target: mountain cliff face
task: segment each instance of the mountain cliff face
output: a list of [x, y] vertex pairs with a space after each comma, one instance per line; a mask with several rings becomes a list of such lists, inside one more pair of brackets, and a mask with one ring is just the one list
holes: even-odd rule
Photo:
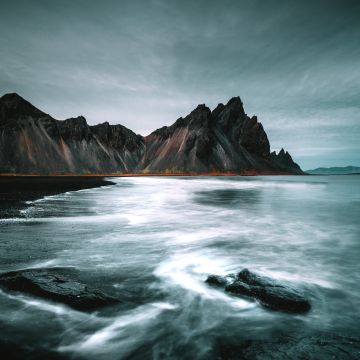
[[143, 165], [144, 171], [153, 172], [235, 172], [247, 170], [255, 170], [261, 172], [280, 172], [301, 173], [300, 168], [292, 160], [287, 152], [288, 157], [281, 152], [277, 155], [270, 152], [270, 145], [266, 133], [256, 117], [249, 118], [245, 113], [240, 98], [236, 97], [230, 100], [226, 105], [220, 104], [212, 111], [204, 105], [200, 105], [186, 117], [178, 119], [172, 126], [159, 129], [145, 138], [146, 150]]
[[132, 172], [136, 171], [144, 150], [144, 139], [130, 130], [120, 125], [110, 126], [107, 122], [94, 126], [89, 126], [84, 117], [71, 118], [63, 121], [56, 120], [34, 107], [16, 94], [6, 94], [0, 100], [0, 173], [91, 173]]
[[121, 125], [111, 125], [107, 122], [90, 127], [83, 116], [60, 121], [44, 113], [16, 94], [7, 94], [0, 98], [0, 173], [35, 173], [39, 174], [60, 173], [191, 173], [228, 172], [281, 173], [302, 174], [301, 170], [288, 153], [282, 150], [278, 154], [270, 152], [270, 145], [263, 127], [256, 117], [250, 118], [245, 114], [241, 100], [237, 97], [230, 100], [226, 105], [220, 104], [212, 111], [204, 105], [200, 105], [185, 118], [179, 118], [173, 125], [159, 129], [144, 138]]

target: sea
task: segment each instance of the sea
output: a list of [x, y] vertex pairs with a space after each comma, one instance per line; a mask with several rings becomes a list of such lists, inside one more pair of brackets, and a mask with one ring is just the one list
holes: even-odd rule
[[[0, 290], [0, 337], [11, 343], [13, 348], [25, 349], [35, 359], [46, 353], [66, 359], [191, 359], [280, 358], [281, 346], [297, 339], [313, 339], [320, 335], [328, 339], [339, 337], [355, 339], [360, 337], [360, 178], [356, 174], [339, 176], [169, 177], [122, 177], [108, 179], [115, 184], [42, 197], [26, 202], [14, 215], [0, 218], [0, 273], [31, 268], [68, 267], [75, 270], [78, 279], [118, 299], [118, 303], [96, 311], [86, 312], [24, 293]], [[233, 296], [217, 288], [210, 287], [205, 281], [210, 274], [223, 275], [240, 272], [244, 268], [287, 284], [301, 291], [312, 305], [308, 313], [297, 314], [269, 310], [253, 299]], [[262, 353], [246, 357], [246, 351], [256, 354], [256, 348], [261, 348]], [[266, 343], [273, 357], [266, 357]]]

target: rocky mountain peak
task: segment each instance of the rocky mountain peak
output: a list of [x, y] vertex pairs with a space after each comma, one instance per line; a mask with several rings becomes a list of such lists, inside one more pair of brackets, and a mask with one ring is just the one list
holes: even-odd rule
[[225, 107], [225, 105], [221, 103], [219, 103], [214, 110], [213, 110], [211, 114], [212, 118], [216, 119], [217, 116], [222, 112]]
[[16, 93], [6, 93], [8, 94], [4, 94], [0, 99], [2, 101], [14, 102], [17, 101], [27, 101], [21, 97], [21, 96]]
[[238, 96], [231, 98], [226, 105], [227, 108], [230, 108], [242, 113], [246, 113], [244, 111], [243, 104], [239, 96]]
[[211, 112], [210, 108], [208, 107], [204, 104], [200, 104], [188, 115], [191, 116], [208, 116]]
[[23, 117], [42, 117], [48, 115], [35, 107], [29, 102], [16, 93], [9, 93], [4, 95], [0, 99], [0, 120], [6, 120], [17, 119]]
[[298, 165], [293, 160], [291, 156], [288, 151], [285, 151], [282, 147], [278, 154], [277, 155], [275, 151], [270, 154], [270, 158], [279, 168], [284, 169], [288, 169], [293, 170], [294, 173], [302, 173], [302, 171]]
[[71, 124], [74, 126], [87, 126], [87, 122], [85, 117], [81, 115], [74, 118], [71, 118], [64, 120], [66, 123]]
[[198, 104], [198, 106], [194, 109], [197, 110], [208, 110], [209, 108], [205, 105], [207, 104]]
[[239, 96], [234, 96], [236, 97], [233, 97], [228, 101], [227, 106], [234, 105], [234, 104], [236, 105], [240, 105], [242, 106], [243, 104]]
[[185, 119], [188, 124], [191, 128], [206, 127], [208, 126], [209, 118], [210, 120], [211, 110], [204, 104], [199, 104]]

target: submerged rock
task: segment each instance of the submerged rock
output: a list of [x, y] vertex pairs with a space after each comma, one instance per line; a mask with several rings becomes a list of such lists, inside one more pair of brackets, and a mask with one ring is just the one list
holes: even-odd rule
[[223, 288], [232, 283], [235, 279], [235, 275], [231, 274], [226, 276], [211, 275], [206, 279], [206, 283], [207, 283], [210, 285], [218, 287], [223, 287]]
[[29, 269], [5, 273], [0, 276], [0, 287], [13, 291], [17, 291], [34, 295], [47, 299], [60, 302], [79, 310], [91, 311], [117, 302], [117, 300], [105, 294], [99, 290], [88, 286], [72, 278], [65, 274], [66, 268], [41, 268], [37, 269]]
[[210, 285], [224, 288], [226, 292], [233, 294], [252, 298], [257, 300], [265, 307], [275, 310], [280, 310], [300, 313], [309, 311], [311, 307], [310, 303], [298, 290], [294, 289], [287, 285], [274, 280], [270, 278], [261, 276], [251, 272], [247, 269], [244, 269], [236, 275], [231, 274], [224, 277], [213, 275], [209, 276], [206, 281]]

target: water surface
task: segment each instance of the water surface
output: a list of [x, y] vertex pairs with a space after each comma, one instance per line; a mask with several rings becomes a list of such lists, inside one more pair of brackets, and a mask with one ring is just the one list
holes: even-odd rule
[[[275, 339], [284, 334], [295, 336], [323, 332], [359, 337], [360, 273], [360, 176], [279, 176], [275, 177], [198, 177], [194, 178], [152, 177], [110, 179], [115, 185], [58, 194], [31, 201], [13, 217], [0, 219], [0, 272], [34, 267], [68, 266], [77, 270], [81, 279], [122, 300], [120, 304], [94, 313], [86, 313], [23, 294], [0, 292], [0, 322], [3, 336], [17, 344], [35, 349], [49, 349], [69, 358], [102, 359], [184, 359], [216, 359], [219, 355], [219, 347], [249, 339]], [[301, 289], [312, 304], [312, 309], [308, 314], [296, 315], [266, 310], [255, 302], [231, 296], [207, 286], [204, 281], [209, 274], [225, 274], [238, 271], [246, 267], [261, 274], [292, 283], [294, 287]]]

